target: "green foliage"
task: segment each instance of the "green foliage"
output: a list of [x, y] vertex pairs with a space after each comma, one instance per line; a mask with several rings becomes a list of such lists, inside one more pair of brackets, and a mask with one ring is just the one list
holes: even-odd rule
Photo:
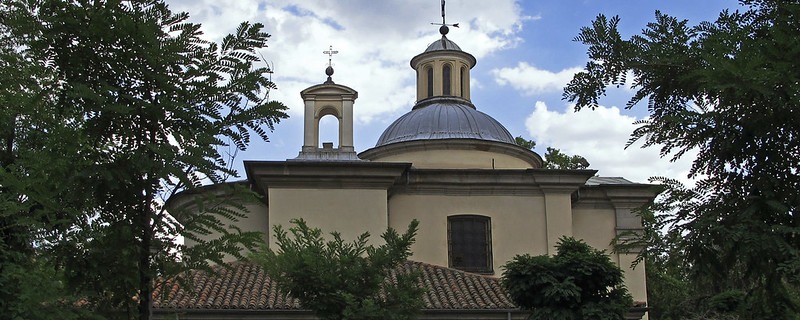
[[658, 210], [666, 214], [658, 222], [657, 229], [666, 229], [675, 253], [686, 262], [684, 271], [691, 286], [692, 301], [716, 301], [702, 304], [707, 309], [718, 308], [721, 294], [742, 292], [734, 314], [745, 319], [796, 319], [800, 310], [796, 295], [800, 279], [800, 219], [798, 214], [800, 182], [800, 68], [800, 3], [796, 1], [741, 1], [747, 8], [741, 12], [722, 11], [716, 21], [691, 26], [685, 21], [656, 12], [656, 18], [639, 34], [624, 40], [616, 29], [621, 19], [598, 16], [591, 26], [583, 28], [575, 40], [587, 44], [590, 63], [565, 87], [564, 98], [576, 102], [576, 109], [596, 107], [607, 86], [622, 85], [631, 74], [634, 92], [627, 107], [646, 101], [650, 117], [640, 121], [628, 144], [641, 139], [645, 146], [661, 145], [661, 154], [676, 159], [692, 151], [698, 152], [689, 175], [699, 181], [691, 189], [670, 178], [654, 178], [666, 187]]
[[522, 147], [527, 149], [532, 150], [536, 147], [536, 142], [532, 140], [529, 140], [525, 139], [521, 136], [516, 136], [515, 139], [516, 144]]
[[[221, 183], [237, 173], [230, 168], [231, 155], [248, 147], [253, 132], [262, 140], [279, 120], [286, 117], [284, 105], [267, 99], [267, 92], [275, 86], [265, 76], [269, 70], [258, 64], [258, 50], [266, 46], [268, 36], [259, 24], [243, 23], [219, 45], [201, 39], [200, 25], [187, 22], [188, 14], [171, 12], [162, 0], [113, 1], [11, 0], [0, 3], [0, 125], [0, 275], [0, 312], [13, 318], [39, 318], [36, 306], [68, 307], [76, 298], [82, 310], [110, 318], [149, 317], [150, 290], [156, 277], [177, 275], [219, 261], [226, 254], [241, 257], [240, 248], [257, 246], [260, 234], [242, 232], [226, 225], [244, 216], [244, 203], [255, 200], [255, 194], [238, 185], [222, 186], [219, 192], [193, 197], [187, 212], [170, 212], [183, 218], [180, 224], [165, 210], [164, 201], [180, 191], [190, 191], [206, 183]], [[222, 236], [188, 250], [174, 241], [179, 236], [196, 239], [213, 231]], [[59, 280], [36, 282], [20, 271], [28, 267]]]
[[[589, 164], [585, 158], [579, 155], [573, 155], [571, 156], [563, 153], [558, 149], [547, 147], [547, 152], [545, 155], [544, 168], [549, 169], [556, 169], [575, 170], [588, 168]], [[533, 150], [536, 146], [536, 142], [532, 140], [528, 140], [518, 135], [515, 139], [516, 144], [527, 149]]]
[[345, 242], [339, 233], [331, 233], [332, 239], [326, 241], [320, 229], [309, 227], [303, 219], [291, 220], [294, 225], [288, 232], [279, 225], [274, 227], [277, 250], [266, 248], [263, 253], [255, 256], [270, 277], [277, 282], [282, 291], [298, 299], [303, 307], [312, 310], [322, 319], [414, 319], [422, 305], [423, 288], [418, 287], [418, 273], [399, 269], [411, 254], [410, 247], [414, 242], [419, 222], [413, 219], [405, 233], [401, 235], [390, 227], [382, 236], [386, 243], [377, 247], [367, 244], [369, 236], [366, 232], [352, 242]]
[[557, 169], [576, 170], [588, 168], [589, 164], [585, 158], [579, 155], [573, 155], [571, 156], [563, 153], [558, 149], [548, 147], [545, 156], [545, 168], [550, 169]]
[[[0, 275], [0, 296], [14, 298], [1, 302], [0, 307], [4, 319], [51, 319], [55, 314], [60, 319], [102, 319], [86, 309], [80, 307], [82, 300], [78, 297], [71, 295], [69, 288], [66, 288], [63, 270], [55, 268], [48, 261], [33, 260], [17, 252], [13, 252], [0, 248], [0, 259], [7, 263], [2, 267], [3, 271]], [[8, 255], [18, 255], [12, 258]]]
[[649, 310], [648, 314], [651, 319], [680, 319], [691, 318], [691, 312], [697, 308], [688, 308], [690, 288], [690, 283], [687, 277], [685, 260], [681, 258], [682, 254], [672, 245], [675, 239], [667, 238], [673, 234], [665, 234], [658, 229], [660, 216], [657, 216], [651, 205], [639, 209], [638, 214], [641, 218], [643, 229], [635, 231], [623, 232], [616, 237], [613, 244], [616, 252], [634, 253], [639, 252], [639, 256], [632, 267], [639, 267], [640, 263], [644, 262], [647, 286], [647, 293]]
[[506, 264], [502, 277], [502, 283], [516, 304], [525, 309], [531, 310], [531, 319], [573, 320], [586, 319], [624, 319], [624, 315], [634, 303], [624, 286], [622, 272], [603, 251], [593, 249], [583, 241], [568, 237], [562, 237], [557, 244], [557, 253], [552, 257], [545, 255], [538, 256], [518, 255]]
[[701, 299], [695, 299], [693, 295], [693, 284], [688, 275], [688, 269], [689, 265], [684, 258], [684, 253], [674, 245], [677, 241], [674, 237], [679, 235], [672, 233], [665, 233], [659, 229], [664, 216], [656, 214], [654, 203], [649, 206], [640, 208], [638, 213], [642, 220], [643, 230], [620, 233], [614, 240], [613, 244], [616, 252], [640, 252], [639, 256], [632, 267], [638, 268], [640, 263], [644, 263], [647, 284], [648, 314], [651, 319], [720, 319], [721, 315], [709, 309]]

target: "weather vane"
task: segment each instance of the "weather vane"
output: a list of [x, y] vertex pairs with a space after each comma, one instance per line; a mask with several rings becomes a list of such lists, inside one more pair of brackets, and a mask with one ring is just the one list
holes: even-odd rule
[[442, 23], [430, 23], [433, 25], [441, 25], [440, 32], [442, 32], [442, 34], [446, 34], [447, 28], [449, 26], [455, 27], [458, 28], [459, 24], [458, 23], [452, 24], [448, 24], [446, 23], [445, 4], [445, 0], [441, 0], [441, 9]]
[[332, 57], [334, 54], [338, 54], [338, 51], [333, 50], [332, 45], [330, 45], [329, 50], [325, 51], [323, 51], [323, 53], [329, 56], [329, 61], [328, 66], [331, 67], [332, 67]]

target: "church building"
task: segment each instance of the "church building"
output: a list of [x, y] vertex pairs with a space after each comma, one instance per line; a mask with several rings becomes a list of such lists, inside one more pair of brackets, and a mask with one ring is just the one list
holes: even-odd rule
[[[470, 73], [477, 60], [447, 37], [448, 26], [440, 27], [441, 37], [409, 61], [416, 76], [416, 102], [409, 111], [390, 124], [372, 147], [357, 153], [353, 144], [353, 120], [357, 107], [358, 91], [333, 81], [333, 68], [327, 67], [328, 80], [299, 92], [304, 102], [303, 144], [296, 158], [279, 161], [245, 160], [246, 182], [263, 196], [263, 203], [249, 206], [249, 215], [237, 224], [243, 230], [264, 232], [269, 238], [273, 225], [288, 226], [291, 219], [304, 218], [310, 226], [341, 233], [347, 240], [367, 231], [375, 244], [382, 240], [378, 237], [389, 227], [403, 231], [414, 218], [421, 223], [407, 268], [421, 269], [425, 286], [429, 287], [420, 319], [525, 319], [528, 315], [513, 304], [499, 284], [502, 266], [517, 254], [553, 254], [559, 237], [571, 235], [607, 252], [624, 271], [626, 285], [637, 304], [629, 315], [630, 320], [645, 317], [646, 291], [644, 264], [631, 268], [637, 252], [611, 253], [610, 242], [619, 234], [642, 229], [641, 220], [632, 210], [650, 201], [657, 195], [652, 185], [633, 183], [623, 178], [598, 176], [597, 170], [566, 170], [544, 169], [541, 155], [516, 144], [514, 137], [501, 123], [481, 111], [470, 100]], [[218, 276], [197, 277], [194, 293], [178, 290], [156, 301], [154, 312], [158, 317], [185, 319], [313, 319], [311, 312], [298, 309], [297, 302], [278, 293], [257, 266], [232, 260], [230, 269], [221, 269]], [[320, 142], [320, 119], [330, 114], [338, 120], [338, 145]], [[181, 203], [180, 198], [192, 195], [179, 195], [171, 203]]]

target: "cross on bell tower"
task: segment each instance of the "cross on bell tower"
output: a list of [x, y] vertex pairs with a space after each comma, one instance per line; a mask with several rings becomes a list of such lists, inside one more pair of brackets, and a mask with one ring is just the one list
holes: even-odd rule
[[330, 44], [329, 49], [330, 50], [324, 51], [323, 50], [323, 54], [325, 54], [329, 56], [329, 61], [328, 66], [331, 67], [332, 65], [332, 56], [339, 53], [338, 51], [332, 49], [334, 48]]
[[331, 44], [328, 51], [323, 51], [323, 55], [324, 54], [328, 55], [329, 59], [327, 68], [326, 69], [326, 74], [328, 77], [325, 83], [328, 84], [333, 84], [332, 77], [334, 70], [332, 66], [332, 56], [339, 53], [339, 51], [333, 50], [333, 48]]

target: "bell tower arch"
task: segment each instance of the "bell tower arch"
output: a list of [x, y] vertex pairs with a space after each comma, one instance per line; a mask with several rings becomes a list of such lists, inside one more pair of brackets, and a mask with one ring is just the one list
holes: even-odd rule
[[[304, 140], [302, 148], [296, 160], [360, 160], [354, 150], [353, 127], [353, 105], [359, 94], [354, 89], [334, 83], [331, 77], [334, 71], [330, 63], [325, 72], [329, 76], [324, 83], [312, 86], [300, 92], [304, 105]], [[339, 143], [336, 147], [331, 143], [323, 142], [320, 149], [320, 120], [326, 116], [334, 116], [338, 121], [338, 139]], [[328, 55], [338, 52], [333, 50], [324, 52]]]
[[[304, 142], [298, 159], [319, 160], [359, 160], [355, 153], [353, 140], [353, 106], [358, 94], [355, 90], [345, 86], [331, 83], [325, 83], [307, 88], [300, 93], [304, 101]], [[338, 137], [339, 145], [335, 146], [324, 142], [322, 148], [319, 147], [320, 141], [320, 122], [321, 118], [329, 115], [335, 117], [338, 121]]]

